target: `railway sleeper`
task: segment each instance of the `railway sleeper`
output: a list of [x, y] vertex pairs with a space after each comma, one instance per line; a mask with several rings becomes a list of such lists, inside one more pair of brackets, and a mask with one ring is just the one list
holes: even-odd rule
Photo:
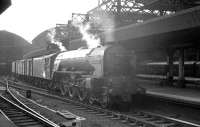
[[38, 125], [41, 125], [39, 122], [34, 121], [32, 122], [26, 122], [28, 123], [25, 122], [17, 124], [19, 126], [33, 126], [37, 125], [37, 126], [38, 127]]
[[157, 121], [161, 121], [161, 119], [157, 118], [152, 118], [154, 117], [145, 119], [147, 121], [151, 121], [156, 122]]
[[98, 113], [95, 115], [100, 116], [104, 116], [108, 118], [108, 115], [104, 113]]
[[162, 127], [185, 127], [180, 125], [179, 125], [175, 123], [165, 123], [160, 125], [162, 125]]
[[108, 115], [104, 117], [108, 118], [113, 118], [115, 116], [111, 115]]
[[24, 114], [22, 112], [16, 111], [2, 111], [5, 112], [6, 116], [7, 115], [20, 114]]
[[35, 120], [31, 119], [25, 119], [27, 120], [19, 121], [15, 121], [16, 124], [24, 123], [27, 122], [25, 123], [31, 122], [35, 122]]
[[7, 116], [12, 117], [19, 117], [26, 116], [26, 115], [22, 113], [20, 114], [10, 114]]
[[130, 122], [129, 124], [130, 126], [134, 126], [134, 127], [138, 124], [135, 122]]
[[[3, 108], [2, 111], [11, 112], [19, 111], [16, 109], [12, 109], [8, 107], [7, 108]], [[1, 108], [1, 107], [0, 106], [0, 108]]]
[[31, 119], [31, 118], [27, 116], [17, 117], [12, 117], [8, 116], [9, 118], [15, 121], [16, 120], [17, 121], [18, 120], [22, 120]]

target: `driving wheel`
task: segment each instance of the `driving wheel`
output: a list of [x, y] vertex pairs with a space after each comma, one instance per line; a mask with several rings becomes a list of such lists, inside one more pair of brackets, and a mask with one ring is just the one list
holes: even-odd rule
[[88, 96], [88, 92], [86, 88], [84, 87], [79, 87], [78, 93], [78, 97], [80, 101], [84, 101], [87, 100]]
[[73, 91], [73, 86], [69, 86], [71, 87], [68, 87], [68, 94], [70, 98], [74, 98], [75, 94], [74, 89]]
[[60, 87], [61, 95], [63, 95], [63, 96], [67, 94], [67, 89], [63, 83]]
[[100, 101], [100, 103], [101, 107], [106, 108], [108, 108], [110, 103], [110, 99], [109, 95], [110, 94], [104, 93], [101, 98]]

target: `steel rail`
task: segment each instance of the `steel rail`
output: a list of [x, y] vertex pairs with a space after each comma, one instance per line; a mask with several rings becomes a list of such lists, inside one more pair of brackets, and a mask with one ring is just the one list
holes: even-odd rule
[[36, 115], [45, 121], [45, 122], [55, 126], [59, 126], [58, 125], [51, 121], [46, 118], [35, 111], [27, 106], [23, 103], [17, 98], [16, 98], [10, 90], [9, 87], [7, 79], [6, 82], [6, 90], [7, 92], [11, 97], [13, 101], [17, 102], [17, 104], [25, 109], [30, 112]]
[[[130, 115], [114, 111], [108, 110], [109, 109], [104, 109], [98, 106], [90, 105], [77, 101], [66, 98], [61, 97], [56, 95], [53, 95], [48, 93], [44, 93], [44, 91], [37, 91], [39, 90], [37, 87], [37, 90], [33, 89], [32, 90], [33, 93], [38, 94], [44, 96], [50, 97], [52, 98], [61, 100], [70, 104], [73, 104], [78, 110], [82, 110], [98, 115], [104, 116], [108, 118], [118, 120], [124, 123], [128, 124], [132, 126], [139, 126], [137, 125], [156, 127], [178, 127], [176, 126], [183, 127], [200, 127], [200, 125], [185, 121], [178, 119], [156, 114], [144, 112], [135, 112]], [[20, 84], [12, 81], [8, 81], [14, 83], [15, 85], [8, 85], [10, 86], [17, 89], [24, 90], [25, 88], [19, 86]], [[16, 85], [19, 84], [17, 87]], [[33, 86], [32, 88], [34, 88]]]
[[31, 112], [16, 104], [1, 95], [0, 96], [0, 104], [1, 102], [0, 108], [14, 124], [20, 127], [21, 126], [27, 127], [31, 125], [35, 125], [45, 127], [59, 127], [59, 126], [50, 122], [48, 122], [37, 115]]

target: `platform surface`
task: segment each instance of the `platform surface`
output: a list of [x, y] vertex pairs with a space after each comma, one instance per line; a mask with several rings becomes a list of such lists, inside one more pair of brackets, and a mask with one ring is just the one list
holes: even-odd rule
[[149, 83], [146, 81], [139, 81], [139, 85], [142, 87], [146, 89], [146, 94], [149, 95], [158, 97], [172, 100], [176, 101], [181, 102], [192, 104], [200, 105], [200, 88], [180, 88], [165, 86], [158, 85], [158, 83], [157, 82], [153, 82]]
[[0, 127], [16, 127], [16, 125], [14, 125], [14, 123], [7, 118], [4, 113], [0, 110]]

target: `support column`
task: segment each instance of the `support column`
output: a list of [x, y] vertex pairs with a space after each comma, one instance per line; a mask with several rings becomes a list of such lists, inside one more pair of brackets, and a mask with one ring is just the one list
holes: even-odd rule
[[122, 9], [121, 0], [117, 0], [116, 3], [117, 1], [116, 5], [117, 4], [116, 10], [117, 8], [117, 14], [115, 18], [115, 20], [118, 22], [115, 24], [120, 25], [122, 20], [121, 21], [120, 14], [122, 10], [120, 9]]
[[167, 50], [167, 76], [166, 74], [167, 80], [167, 85], [173, 86], [173, 54], [174, 54], [173, 50], [169, 49], [171, 50]]
[[179, 50], [179, 63], [178, 68], [179, 72], [178, 77], [178, 86], [184, 88], [185, 87], [184, 78], [184, 49], [182, 48], [180, 49]]
[[137, 59], [136, 61], [137, 57], [136, 59], [136, 53], [132, 50], [130, 54], [131, 54], [130, 60], [131, 70], [131, 74], [132, 78], [134, 78], [135, 80], [136, 75], [136, 71], [137, 67], [136, 69], [137, 63]]
[[122, 9], [121, 1], [122, 0], [117, 0], [117, 13], [121, 13], [121, 7]]

